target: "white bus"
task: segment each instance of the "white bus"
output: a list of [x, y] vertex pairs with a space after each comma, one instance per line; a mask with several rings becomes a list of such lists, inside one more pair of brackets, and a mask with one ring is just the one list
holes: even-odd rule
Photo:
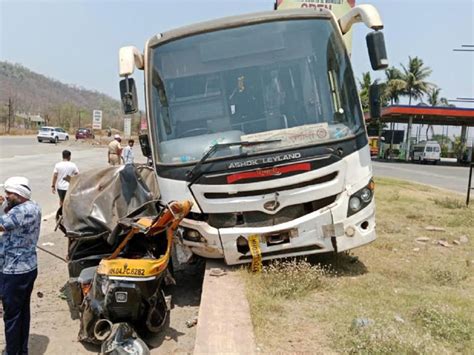
[[379, 31], [383, 26], [377, 11], [372, 5], [361, 5], [353, 8], [338, 20], [330, 10], [282, 10], [232, 17], [189, 26], [154, 36], [146, 43], [144, 56], [134, 46], [120, 49], [120, 75], [126, 78], [120, 83], [124, 113], [137, 112], [134, 80], [129, 77], [136, 67], [144, 70], [149, 139], [141, 137], [142, 150], [152, 158], [158, 178], [162, 202], [190, 200], [194, 203], [192, 211], [181, 223], [180, 237], [186, 248], [198, 255], [209, 258], [224, 258], [227, 264], [252, 262], [251, 240], [258, 238], [261, 257], [267, 259], [330, 252], [340, 252], [366, 244], [375, 239], [375, 210], [371, 160], [365, 124], [350, 61], [343, 39], [354, 23], [363, 21], [371, 30], [367, 39], [372, 68], [383, 69], [387, 67], [383, 34]]
[[435, 164], [440, 161], [441, 155], [441, 149], [439, 143], [435, 141], [423, 141], [413, 146], [412, 155], [412, 161], [417, 162], [424, 163], [431, 162]]

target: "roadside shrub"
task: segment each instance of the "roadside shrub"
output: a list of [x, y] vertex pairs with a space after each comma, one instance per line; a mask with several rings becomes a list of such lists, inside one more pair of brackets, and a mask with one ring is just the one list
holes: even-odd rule
[[417, 213], [413, 214], [409, 214], [405, 217], [408, 219], [414, 220], [417, 221], [423, 221], [423, 215], [419, 214], [415, 214]]
[[434, 198], [433, 200], [435, 204], [444, 208], [451, 209], [458, 209], [465, 208], [465, 206], [464, 202], [458, 199], [446, 197], [447, 198], [442, 199]]
[[466, 279], [468, 275], [465, 273], [454, 270], [435, 268], [430, 270], [431, 277], [435, 280], [437, 284], [444, 286], [456, 286], [462, 281]]
[[420, 336], [412, 329], [402, 325], [386, 324], [380, 323], [376, 321], [374, 325], [361, 328], [351, 328], [350, 332], [339, 335], [339, 341], [343, 343], [342, 352], [352, 354], [409, 354], [432, 353], [434, 350], [429, 336]]
[[270, 297], [276, 297], [291, 298], [304, 296], [309, 292], [316, 289], [321, 289], [327, 286], [326, 277], [334, 273], [326, 267], [319, 265], [313, 265], [305, 260], [298, 260], [294, 259], [289, 261], [274, 261], [263, 267], [262, 273], [256, 276], [261, 278], [261, 286], [264, 292]]
[[474, 332], [474, 325], [465, 320], [460, 318], [445, 308], [433, 306], [424, 306], [416, 309], [413, 313], [413, 317], [416, 322], [420, 324], [431, 333], [432, 336], [439, 339], [445, 340], [454, 345], [455, 344], [462, 347], [461, 343], [470, 341]]

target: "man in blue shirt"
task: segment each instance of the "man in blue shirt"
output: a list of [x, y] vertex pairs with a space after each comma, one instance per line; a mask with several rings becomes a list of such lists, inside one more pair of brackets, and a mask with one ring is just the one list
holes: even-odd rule
[[[4, 187], [6, 194], [7, 205], [2, 216], [0, 214], [0, 229], [3, 233], [1, 243], [3, 247], [3, 258], [0, 258], [0, 264], [3, 294], [4, 319], [6, 344], [6, 355], [28, 354], [28, 343], [30, 323], [30, 299], [37, 273], [37, 262], [36, 247], [40, 233], [41, 215], [40, 207], [35, 202], [30, 200], [31, 196], [31, 190], [28, 179], [23, 177], [11, 177], [5, 181]], [[0, 204], [6, 199], [0, 196]]]
[[131, 140], [128, 140], [128, 145], [123, 149], [122, 156], [125, 165], [126, 164], [133, 164], [134, 162], [134, 153], [132, 147], [133, 149], [134, 144], [134, 140], [133, 139], [129, 139]]

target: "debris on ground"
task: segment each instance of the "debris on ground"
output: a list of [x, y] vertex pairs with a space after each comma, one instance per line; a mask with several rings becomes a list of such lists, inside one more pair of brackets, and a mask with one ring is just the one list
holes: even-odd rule
[[431, 226], [427, 226], [426, 225], [425, 230], [430, 231], [440, 232], [444, 232], [446, 231], [445, 229], [441, 227]]
[[54, 243], [50, 242], [46, 242], [41, 244], [43, 245], [41, 246], [54, 246]]
[[219, 277], [220, 276], [226, 275], [226, 271], [220, 268], [211, 268], [209, 274], [211, 276]]
[[453, 240], [453, 244], [458, 245], [462, 244], [461, 243], [459, 240]]
[[186, 321], [186, 325], [189, 329], [190, 328], [194, 326], [198, 323], [198, 319], [199, 318], [195, 317], [193, 319]]
[[372, 325], [375, 322], [371, 319], [367, 318], [360, 317], [362, 318], [357, 318], [353, 319], [352, 324], [353, 325], [351, 325], [353, 329], [365, 327]]
[[413, 248], [413, 251], [417, 252], [420, 251], [420, 248]]
[[430, 241], [430, 238], [428, 237], [418, 237], [420, 238], [416, 238], [415, 241], [418, 242], [424, 243]]
[[451, 245], [450, 245], [448, 241], [444, 240], [438, 240], [437, 244], [443, 246], [443, 247], [447, 247], [449, 248], [453, 246]]
[[395, 321], [401, 323], [405, 323], [405, 320], [399, 315], [395, 315], [394, 318]]
[[459, 237], [459, 241], [464, 244], [468, 243], [469, 241], [468, 237], [467, 235], [463, 235]]

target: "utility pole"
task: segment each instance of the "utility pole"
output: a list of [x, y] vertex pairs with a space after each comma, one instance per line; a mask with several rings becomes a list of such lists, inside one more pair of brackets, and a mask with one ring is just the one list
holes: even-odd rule
[[8, 134], [10, 133], [11, 125], [11, 123], [13, 119], [13, 101], [11, 97], [9, 97], [8, 102], [8, 121], [6, 129]]

